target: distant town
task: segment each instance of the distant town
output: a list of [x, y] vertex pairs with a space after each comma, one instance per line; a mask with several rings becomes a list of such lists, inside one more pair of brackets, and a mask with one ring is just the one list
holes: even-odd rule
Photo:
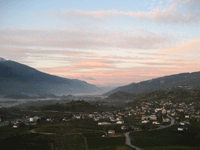
[[[8, 135], [16, 137], [20, 135], [22, 131], [28, 134], [38, 134], [38, 136], [53, 135], [57, 137], [66, 134], [80, 135], [84, 140], [84, 144], [82, 145], [82, 149], [93, 149], [92, 138], [100, 140], [104, 143], [106, 138], [110, 138], [111, 142], [115, 138], [119, 138], [120, 143], [115, 145], [115, 148], [120, 147], [126, 149], [143, 149], [133, 141], [132, 134], [136, 133], [155, 132], [159, 132], [171, 129], [175, 134], [187, 134], [192, 132], [194, 135], [194, 128], [195, 130], [195, 140], [199, 134], [199, 129], [195, 127], [198, 123], [199, 128], [200, 120], [200, 114], [199, 101], [190, 101], [189, 103], [181, 102], [176, 102], [174, 103], [169, 100], [154, 101], [142, 102], [138, 105], [132, 106], [116, 107], [110, 106], [93, 105], [91, 100], [91, 104], [84, 100], [72, 100], [71, 102], [51, 105], [47, 105], [43, 111], [39, 110], [18, 109], [18, 113], [22, 112], [27, 115], [21, 118], [7, 119], [2, 115], [0, 119], [1, 123], [1, 131], [3, 133], [0, 140], [4, 141]], [[63, 110], [53, 110], [50, 106], [54, 108], [62, 106], [73, 106], [70, 112]], [[112, 147], [112, 142], [105, 145], [100, 145], [96, 148], [108, 147]], [[55, 149], [59, 147], [54, 141], [50, 145], [51, 148]], [[78, 113], [78, 107], [89, 109]], [[8, 132], [7, 135], [3, 136], [5, 133], [2, 131], [5, 127]], [[100, 111], [92, 111], [93, 107]], [[1, 111], [6, 110], [6, 108], [1, 108]], [[32, 115], [41, 113], [43, 115]], [[13, 112], [16, 111], [13, 107]]]

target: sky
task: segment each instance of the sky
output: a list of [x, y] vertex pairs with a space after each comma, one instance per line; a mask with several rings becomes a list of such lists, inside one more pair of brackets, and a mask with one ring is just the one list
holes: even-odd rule
[[164, 76], [186, 72], [193, 72], [200, 71], [200, 0], [101, 0], [20, 0], [0, 0], [0, 57], [22, 63], [43, 72], [62, 77], [73, 79], [79, 79], [98, 86], [119, 86], [151, 79]]

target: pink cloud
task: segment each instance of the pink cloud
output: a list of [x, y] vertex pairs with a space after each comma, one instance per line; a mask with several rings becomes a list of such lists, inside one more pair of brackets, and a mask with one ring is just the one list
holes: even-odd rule
[[200, 37], [198, 37], [193, 39], [185, 41], [184, 43], [177, 46], [175, 46], [171, 48], [166, 49], [163, 51], [162, 49], [162, 51], [168, 53], [166, 54], [173, 53], [179, 53], [179, 55], [181, 51], [181, 54], [186, 54], [187, 56], [187, 54], [195, 52], [195, 55], [200, 53], [199, 49], [200, 45]]
[[[197, 0], [190, 0], [180, 1], [182, 0], [175, 1], [171, 0], [173, 1], [169, 1], [170, 5], [163, 8], [158, 7], [153, 9], [153, 10], [147, 12], [143, 11], [139, 12], [127, 12], [115, 10], [110, 11], [102, 11], [104, 10], [97, 11], [93, 11], [73, 10], [65, 10], [57, 11], [56, 13], [61, 15], [65, 15], [67, 17], [71, 16], [82, 17], [88, 17], [94, 19], [102, 19], [100, 20], [114, 16], [119, 16], [117, 17], [124, 16], [128, 16], [133, 18], [137, 18], [145, 20], [154, 21], [158, 23], [172, 24], [176, 24], [183, 23], [188, 24], [196, 22], [196, 23], [200, 21], [200, 14], [196, 5], [200, 6], [200, 2]], [[192, 8], [196, 10], [199, 13], [189, 11], [186, 13], [181, 12], [181, 7], [184, 7], [189, 10]]]
[[135, 32], [119, 31], [115, 32], [106, 30], [85, 32], [86, 31], [70, 31], [66, 30], [62, 31], [58, 30], [33, 30], [11, 29], [5, 29], [0, 31], [0, 36], [3, 39], [0, 41], [0, 45], [16, 47], [40, 47], [48, 49], [48, 48], [53, 49], [81, 49], [79, 50], [88, 49], [98, 50], [101, 49], [133, 49], [131, 50], [140, 49], [156, 49], [160, 47], [165, 47], [172, 44], [175, 40], [166, 34], [157, 34], [142, 30]]

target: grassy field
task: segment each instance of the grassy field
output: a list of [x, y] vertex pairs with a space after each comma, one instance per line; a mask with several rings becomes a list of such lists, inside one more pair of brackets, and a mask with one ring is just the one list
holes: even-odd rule
[[44, 135], [34, 134], [27, 133], [25, 134], [20, 134], [8, 137], [0, 141], [1, 148], [2, 147], [3, 147], [7, 149], [12, 149], [14, 148], [16, 150], [36, 150], [34, 149], [41, 150], [51, 150], [51, 146], [47, 138], [44, 138]]
[[[59, 133], [58, 134], [60, 138], [56, 138], [61, 140], [59, 141], [62, 141], [62, 137], [66, 138], [67, 135], [72, 137], [77, 136], [81, 136], [77, 134], [72, 134], [75, 133], [82, 133], [82, 134], [86, 139], [89, 150], [95, 149], [100, 150], [129, 150], [133, 149], [125, 145], [125, 137], [114, 137], [110, 138], [106, 137], [103, 138], [102, 135], [105, 135], [105, 131], [104, 133], [103, 130], [111, 129], [115, 129], [115, 128], [120, 130], [121, 125], [101, 126], [97, 125], [97, 123], [92, 120], [73, 120], [75, 121], [63, 122], [48, 122], [37, 125], [37, 128], [33, 129], [37, 132], [57, 133]], [[85, 147], [84, 143], [82, 140], [81, 144], [82, 149], [86, 148]], [[79, 146], [74, 145], [74, 150], [77, 146], [77, 149], [80, 149], [80, 144], [78, 144]], [[59, 147], [59, 144], [52, 144], [56, 147]], [[61, 142], [60, 145], [62, 145]], [[83, 136], [82, 139], [83, 140]]]
[[28, 133], [29, 129], [29, 127], [19, 128], [15, 129], [11, 127], [7, 126], [3, 127], [1, 127], [0, 130], [0, 135], [1, 139], [3, 137], [9, 137], [13, 135], [19, 134], [23, 134]]
[[66, 150], [86, 150], [86, 145], [85, 147], [84, 139], [81, 135], [77, 134], [73, 134], [75, 135], [54, 135], [54, 138], [53, 136], [52, 141], [53, 149]]
[[0, 142], [1, 147], [5, 147], [7, 149], [13, 149], [13, 147], [17, 150], [51, 150], [51, 148], [56, 149], [79, 150], [84, 150], [86, 149], [83, 137], [82, 136], [77, 134], [73, 135], [48, 135], [33, 133], [28, 133], [28, 130], [26, 129], [14, 129], [10, 127], [3, 127], [0, 133], [1, 137]]
[[108, 146], [106, 147], [94, 149], [92, 150], [136, 150], [131, 148], [132, 147], [126, 146]]
[[98, 137], [88, 137], [87, 140], [87, 142], [89, 149], [96, 149], [108, 147], [115, 147], [115, 148], [119, 146], [125, 146], [125, 137], [108, 137], [110, 138], [104, 137], [106, 138]]
[[168, 128], [160, 130], [151, 131], [147, 131], [135, 132], [130, 134], [132, 144], [137, 146], [148, 150], [155, 149], [163, 149], [165, 146], [166, 148], [165, 149], [178, 149], [177, 145], [178, 146], [182, 149], [196, 149], [197, 147], [200, 148], [200, 145], [198, 136], [200, 135], [199, 131], [200, 127], [199, 124], [195, 124], [194, 126], [190, 126], [189, 130], [187, 131], [182, 131], [184, 132], [177, 131], [177, 127], [179, 126], [175, 126]]
[[150, 147], [142, 149], [144, 150], [199, 150], [199, 147], [195, 147], [197, 148], [193, 147], [179, 146], [159, 146], [155, 147]]
[[103, 131], [103, 126], [98, 126], [97, 123], [92, 120], [86, 119], [88, 120], [75, 120], [67, 122], [47, 122], [37, 125], [35, 131], [40, 132], [57, 133], [83, 133], [88, 132]]
[[87, 138], [94, 137], [103, 137], [101, 136], [106, 134], [103, 132], [94, 132], [92, 133], [83, 133], [82, 135]]

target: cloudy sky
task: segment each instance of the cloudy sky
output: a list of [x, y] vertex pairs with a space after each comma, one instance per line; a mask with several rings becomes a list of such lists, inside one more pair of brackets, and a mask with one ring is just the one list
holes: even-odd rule
[[200, 0], [78, 0], [0, 0], [0, 57], [25, 64], [47, 73], [63, 77], [80, 79], [99, 86], [110, 86], [123, 85], [172, 74], [200, 71]]

